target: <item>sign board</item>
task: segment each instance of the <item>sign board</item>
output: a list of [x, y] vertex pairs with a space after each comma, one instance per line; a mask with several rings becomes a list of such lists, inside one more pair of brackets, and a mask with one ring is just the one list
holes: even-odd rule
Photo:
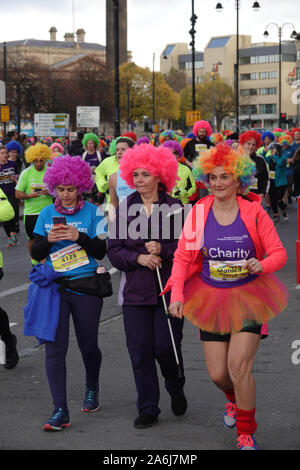
[[34, 114], [34, 135], [38, 137], [65, 137], [68, 135], [69, 123], [69, 114]]
[[1, 122], [9, 122], [10, 120], [10, 110], [9, 106], [1, 106]]
[[100, 107], [94, 106], [78, 106], [77, 109], [77, 128], [98, 128], [100, 124]]
[[6, 104], [6, 87], [5, 82], [0, 80], [0, 104]]
[[186, 114], [186, 125], [189, 126], [193, 126], [195, 122], [200, 120], [201, 118], [201, 113], [202, 112], [194, 110], [196, 111], [187, 111]]

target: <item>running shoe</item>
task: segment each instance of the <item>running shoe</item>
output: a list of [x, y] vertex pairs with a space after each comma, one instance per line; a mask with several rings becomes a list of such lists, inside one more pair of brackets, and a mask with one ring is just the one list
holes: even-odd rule
[[289, 219], [288, 215], [286, 211], [284, 211], [283, 213], [282, 211], [283, 220], [285, 221], [289, 221]]
[[12, 334], [11, 340], [5, 343], [6, 357], [6, 363], [4, 364], [4, 368], [8, 369], [12, 369], [13, 368], [18, 364], [19, 360], [19, 355], [16, 347], [17, 343], [17, 339], [16, 335]]
[[273, 219], [273, 223], [276, 224], [280, 223], [280, 217], [278, 216], [274, 216]]
[[99, 386], [95, 387], [97, 388], [92, 388], [88, 386], [86, 386], [86, 390], [85, 397], [83, 404], [81, 408], [81, 411], [88, 412], [93, 412], [98, 411], [100, 407], [99, 404]]
[[45, 431], [61, 431], [62, 429], [66, 427], [70, 427], [69, 413], [67, 409], [59, 408], [55, 408], [52, 415], [46, 423], [44, 424], [42, 429]]
[[228, 428], [232, 429], [236, 424], [237, 410], [237, 404], [230, 401], [227, 401], [225, 405], [225, 411], [223, 419], [224, 425], [227, 429]]
[[241, 450], [258, 450], [258, 448], [256, 440], [255, 441], [254, 435], [248, 434], [241, 434], [238, 438], [238, 442], [237, 447]]
[[11, 233], [11, 238], [12, 246], [18, 245], [17, 244], [17, 238], [15, 233], [13, 233], [12, 235]]
[[12, 247], [13, 245], [13, 243], [11, 237], [8, 237], [8, 240], [7, 247]]

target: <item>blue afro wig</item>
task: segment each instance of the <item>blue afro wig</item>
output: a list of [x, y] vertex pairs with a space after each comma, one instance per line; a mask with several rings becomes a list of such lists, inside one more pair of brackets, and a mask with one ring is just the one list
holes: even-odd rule
[[18, 154], [22, 153], [23, 150], [21, 145], [16, 141], [13, 140], [6, 144], [6, 147], [8, 152], [13, 150], [17, 150]]
[[266, 137], [268, 137], [272, 140], [270, 141], [274, 141], [275, 136], [274, 136], [273, 132], [269, 131], [266, 131], [262, 133], [262, 138], [261, 136], [263, 143]]

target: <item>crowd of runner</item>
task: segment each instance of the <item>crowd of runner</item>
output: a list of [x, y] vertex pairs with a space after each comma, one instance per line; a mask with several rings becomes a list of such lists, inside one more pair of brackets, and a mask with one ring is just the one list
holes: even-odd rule
[[[46, 372], [54, 405], [53, 413], [43, 426], [44, 431], [58, 431], [71, 425], [67, 401], [66, 362], [69, 334], [69, 321], [72, 316], [86, 372], [86, 389], [81, 411], [92, 412], [99, 410], [101, 386], [99, 379], [102, 355], [98, 343], [98, 331], [104, 296], [97, 291], [103, 269], [97, 262], [106, 256], [120, 272], [119, 302], [123, 310], [124, 328], [136, 386], [138, 415], [134, 422], [136, 428], [149, 428], [157, 422], [159, 414], [159, 389], [156, 365], [158, 361], [171, 401], [171, 409], [178, 417], [186, 412], [188, 405], [184, 392], [184, 360], [181, 350], [184, 316], [199, 328], [209, 376], [226, 397], [224, 427], [237, 427], [238, 447], [242, 449], [256, 449], [255, 384], [252, 374], [252, 366], [260, 340], [268, 336], [268, 321], [285, 309], [288, 299], [287, 291], [273, 273], [282, 268], [286, 261], [286, 254], [275, 228], [276, 224], [289, 221], [289, 208], [300, 194], [300, 127], [289, 130], [247, 131], [239, 135], [230, 130], [214, 133], [208, 121], [196, 121], [189, 135], [171, 130], [138, 138], [134, 132], [127, 132], [114, 139], [92, 133], [79, 133], [76, 140], [28, 137], [11, 132], [0, 146], [0, 221], [7, 237], [7, 246], [12, 249], [17, 245], [22, 210], [32, 268], [30, 275], [31, 285], [25, 310], [24, 334], [37, 337], [45, 345]], [[18, 364], [17, 337], [10, 331], [8, 314], [0, 307], [0, 336], [6, 347], [6, 369], [14, 368]], [[129, 229], [137, 219], [140, 230], [136, 238]], [[167, 237], [164, 231], [166, 218], [169, 229]], [[136, 217], [132, 206], [140, 207]], [[161, 208], [167, 208], [167, 214], [160, 215]], [[127, 228], [126, 237], [122, 232], [124, 224]], [[1, 255], [0, 275], [3, 276]], [[43, 297], [43, 311], [39, 308]]]

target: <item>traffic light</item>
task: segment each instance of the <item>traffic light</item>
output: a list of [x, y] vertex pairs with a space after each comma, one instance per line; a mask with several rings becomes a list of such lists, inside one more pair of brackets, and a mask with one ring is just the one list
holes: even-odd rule
[[280, 114], [281, 122], [283, 123], [287, 123], [287, 117], [286, 113], [282, 113]]

